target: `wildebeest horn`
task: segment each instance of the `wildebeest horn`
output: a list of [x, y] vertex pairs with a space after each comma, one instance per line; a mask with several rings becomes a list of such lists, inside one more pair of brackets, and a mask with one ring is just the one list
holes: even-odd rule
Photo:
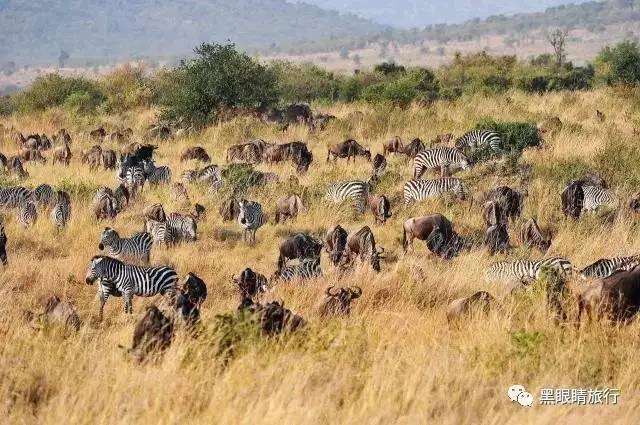
[[336, 296], [336, 294], [331, 293], [331, 290], [335, 287], [333, 286], [329, 286], [326, 290], [326, 295], [329, 296]]
[[354, 286], [350, 288], [350, 289], [352, 296], [352, 298], [359, 298], [362, 294], [362, 289], [358, 286]]

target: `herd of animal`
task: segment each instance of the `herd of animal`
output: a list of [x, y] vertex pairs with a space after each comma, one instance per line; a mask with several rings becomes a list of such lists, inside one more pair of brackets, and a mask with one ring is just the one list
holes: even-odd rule
[[[125, 313], [133, 313], [133, 297], [165, 296], [188, 325], [197, 324], [207, 294], [206, 283], [192, 271], [181, 281], [177, 271], [167, 266], [150, 264], [152, 248], [159, 245], [170, 248], [180, 243], [194, 243], [199, 239], [198, 224], [206, 218], [206, 208], [196, 202], [190, 213], [166, 212], [161, 204], [148, 205], [143, 211], [144, 231], [124, 237], [114, 227], [104, 227], [97, 246], [102, 253], [91, 258], [86, 275], [87, 284], [97, 283], [100, 302], [99, 316], [102, 320], [104, 305], [110, 296], [123, 297]], [[392, 215], [392, 203], [387, 195], [374, 193], [386, 170], [388, 155], [405, 155], [413, 160], [412, 178], [403, 185], [404, 206], [446, 194], [462, 201], [471, 196], [463, 180], [452, 175], [475, 165], [471, 159], [479, 150], [486, 150], [497, 161], [506, 152], [499, 133], [485, 130], [473, 130], [456, 139], [450, 134], [437, 136], [428, 149], [419, 138], [405, 144], [398, 136], [382, 144], [382, 153], [372, 158], [371, 151], [353, 139], [328, 147], [326, 162], [361, 157], [373, 164], [369, 180], [348, 180], [331, 184], [326, 189], [323, 202], [352, 204], [360, 215], [370, 210], [376, 225], [383, 226]], [[259, 303], [259, 296], [283, 281], [305, 281], [322, 277], [321, 257], [324, 251], [340, 276], [353, 270], [358, 263], [380, 273], [385, 250], [377, 244], [373, 231], [368, 225], [350, 232], [337, 223], [320, 237], [297, 232], [283, 238], [280, 244], [276, 270], [269, 278], [249, 267], [232, 279], [240, 295], [239, 311], [257, 316], [262, 333], [272, 335], [304, 326], [305, 320], [285, 307], [283, 302]], [[96, 144], [80, 154], [81, 162], [91, 168], [102, 167], [114, 172], [115, 190], [105, 185], [97, 190], [93, 202], [93, 212], [96, 219], [116, 223], [117, 216], [139, 198], [146, 185], [167, 187], [170, 198], [191, 205], [188, 188], [195, 186], [215, 195], [226, 184], [222, 168], [211, 163], [211, 157], [203, 146], [190, 146], [182, 152], [179, 160], [198, 162], [198, 168], [182, 172], [178, 178], [167, 165], [157, 166], [153, 156], [159, 145], [134, 143], [123, 146], [119, 153], [100, 145], [107, 137], [118, 143], [127, 143], [134, 135], [129, 129], [109, 135], [100, 127], [87, 135]], [[552, 269], [562, 274], [576, 272], [583, 278], [593, 281], [579, 298], [579, 311], [591, 314], [595, 310], [614, 319], [625, 320], [640, 309], [640, 256], [628, 256], [600, 260], [578, 271], [569, 260], [559, 257], [496, 262], [485, 270], [486, 281], [508, 281], [526, 284], [538, 278], [543, 270]], [[43, 210], [47, 212], [57, 231], [62, 231], [72, 218], [72, 202], [68, 193], [45, 183], [31, 189], [21, 185], [0, 187], [0, 208], [16, 212], [17, 221], [26, 228], [34, 224]], [[512, 247], [508, 230], [522, 215], [527, 193], [502, 185], [482, 195], [482, 217], [486, 227], [483, 244], [491, 255], [508, 252]], [[470, 240], [459, 235], [450, 220], [441, 213], [409, 218], [403, 222], [402, 245], [405, 253], [411, 250], [415, 239], [423, 241], [432, 254], [447, 261], [474, 247]], [[29, 162], [46, 162], [46, 151], [52, 150], [53, 163], [68, 166], [73, 158], [72, 139], [68, 131], [62, 128], [50, 139], [45, 135], [23, 135], [13, 129], [11, 137], [19, 146], [19, 153], [8, 158], [0, 153], [0, 162], [7, 172], [22, 180], [30, 178], [25, 166]], [[313, 162], [313, 154], [304, 142], [270, 143], [260, 139], [228, 147], [226, 161], [247, 164], [290, 162], [297, 173], [307, 173]], [[620, 200], [601, 178], [588, 176], [569, 182], [559, 197], [562, 210], [568, 219], [578, 220], [582, 215], [600, 208], [617, 208]], [[242, 231], [244, 243], [255, 244], [258, 230], [269, 223], [265, 206], [235, 194], [221, 202], [219, 212], [224, 221], [235, 221]], [[134, 332], [133, 352], [140, 357], [169, 345], [175, 321], [153, 305], [147, 311]], [[362, 296], [363, 288], [330, 286], [320, 309], [321, 316], [349, 315], [352, 302]], [[535, 218], [528, 218], [519, 231], [522, 245], [545, 253], [552, 244], [552, 237], [542, 230]], [[285, 193], [275, 204], [275, 224], [295, 218], [307, 210], [302, 193]], [[449, 318], [465, 314], [474, 306], [485, 310], [496, 301], [490, 293], [481, 291], [472, 296], [452, 302], [447, 313]], [[53, 297], [46, 302], [44, 314], [78, 328], [80, 322], [72, 304]], [[7, 265], [9, 241], [3, 222], [0, 226], [0, 260]], [[628, 206], [634, 211], [640, 210], [640, 196], [634, 196]], [[440, 174], [437, 178], [421, 179], [430, 169]], [[280, 180], [275, 174], [267, 182]]]

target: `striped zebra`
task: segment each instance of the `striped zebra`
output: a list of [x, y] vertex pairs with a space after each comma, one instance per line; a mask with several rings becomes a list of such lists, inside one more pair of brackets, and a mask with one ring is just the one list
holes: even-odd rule
[[138, 191], [142, 192], [144, 185], [146, 181], [146, 177], [143, 166], [138, 165], [134, 165], [132, 166], [122, 167], [121, 171], [117, 172], [119, 182], [124, 184], [131, 193], [132, 195], [138, 193]]
[[146, 231], [150, 234], [154, 244], [164, 245], [168, 247], [176, 244], [178, 240], [173, 230], [167, 221], [159, 221], [148, 219], [145, 223]]
[[28, 189], [22, 186], [12, 186], [10, 187], [0, 188], [0, 207], [12, 208], [16, 208], [28, 202], [32, 201], [33, 197], [32, 192]]
[[347, 201], [352, 201], [357, 209], [359, 213], [363, 213], [366, 209], [370, 190], [370, 186], [368, 182], [360, 181], [347, 181], [333, 184], [328, 187], [325, 195], [325, 199], [337, 204]]
[[247, 201], [246, 199], [242, 199], [238, 202], [239, 208], [238, 222], [243, 229], [243, 239], [246, 243], [249, 235], [250, 243], [255, 243], [255, 235], [257, 230], [267, 222], [267, 218], [263, 211], [262, 206], [258, 203], [254, 201]]
[[56, 202], [50, 214], [50, 217], [55, 226], [59, 229], [65, 227], [69, 220], [71, 215], [71, 203], [70, 198], [67, 192], [61, 191], [57, 191], [56, 196]]
[[527, 283], [538, 278], [540, 272], [543, 267], [550, 267], [558, 270], [563, 273], [571, 272], [572, 266], [569, 260], [559, 257], [551, 257], [540, 260], [527, 260], [505, 261], [496, 263], [489, 267], [485, 272], [485, 279], [488, 281], [513, 281]]
[[455, 140], [454, 144], [455, 148], [465, 152], [469, 151], [474, 152], [478, 150], [484, 150], [488, 148], [497, 153], [502, 153], [502, 142], [499, 134], [495, 132], [487, 130], [472, 130]]
[[192, 242], [197, 240], [197, 224], [195, 218], [190, 215], [185, 215], [174, 212], [166, 215], [166, 221], [176, 239], [178, 240]]
[[33, 201], [27, 201], [20, 206], [18, 210], [17, 220], [22, 226], [27, 227], [33, 225], [37, 221], [38, 215], [36, 206]]
[[36, 203], [41, 207], [50, 205], [54, 202], [55, 193], [54, 189], [48, 184], [42, 184], [38, 186], [33, 190], [33, 198]]
[[470, 165], [468, 158], [461, 152], [456, 149], [449, 147], [438, 147], [431, 149], [425, 150], [419, 153], [414, 159], [414, 179], [418, 179], [423, 175], [426, 170], [437, 168], [441, 169], [441, 177], [445, 177], [445, 173], [450, 172], [456, 168], [460, 168], [464, 170], [468, 169]]
[[417, 180], [413, 179], [404, 184], [403, 190], [405, 205], [406, 205], [414, 201], [421, 201], [439, 196], [446, 193], [452, 193], [457, 197], [464, 200], [466, 196], [466, 191], [462, 181], [456, 178], [440, 178], [442, 179], [426, 180]]
[[616, 195], [612, 191], [598, 186], [588, 185], [584, 185], [583, 188], [584, 194], [583, 211], [594, 211], [599, 207], [605, 205], [614, 208], [618, 206], [619, 201]]
[[617, 257], [605, 259], [601, 259], [586, 267], [579, 271], [581, 278], [585, 279], [600, 279], [608, 277], [618, 271], [628, 271], [640, 265], [640, 255], [624, 257]]
[[104, 305], [110, 295], [123, 297], [125, 313], [132, 313], [132, 304], [133, 296], [150, 297], [158, 294], [167, 296], [172, 304], [175, 297], [178, 276], [175, 270], [167, 266], [145, 267], [126, 264], [114, 258], [99, 255], [92, 258], [86, 277], [86, 284], [92, 284], [99, 279], [98, 291], [100, 300], [99, 317], [102, 321]]
[[297, 280], [307, 280], [322, 276], [322, 272], [320, 264], [320, 257], [317, 257], [304, 259], [298, 264], [284, 266], [275, 278], [286, 281]]
[[115, 229], [106, 226], [102, 233], [98, 248], [102, 251], [106, 249], [109, 254], [115, 258], [122, 260], [126, 260], [143, 264], [148, 265], [150, 260], [150, 254], [153, 243], [151, 236], [145, 232], [141, 232], [135, 233], [131, 238], [122, 238]]
[[170, 183], [172, 175], [171, 169], [167, 166], [156, 167], [155, 163], [151, 160], [146, 160], [142, 162], [142, 166], [145, 174], [146, 180], [152, 185], [166, 184]]

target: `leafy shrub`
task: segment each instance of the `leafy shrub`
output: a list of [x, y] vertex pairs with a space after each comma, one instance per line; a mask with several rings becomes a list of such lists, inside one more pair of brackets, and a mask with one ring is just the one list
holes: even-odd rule
[[100, 80], [99, 84], [106, 97], [104, 108], [108, 112], [112, 112], [119, 113], [139, 107], [150, 106], [153, 96], [153, 92], [149, 78], [146, 77], [142, 69], [126, 66], [107, 75]]
[[83, 98], [82, 104], [92, 104], [94, 108], [104, 100], [104, 96], [95, 83], [89, 80], [79, 77], [68, 78], [57, 74], [50, 74], [45, 76], [36, 78], [30, 87], [26, 90], [14, 96], [14, 103], [17, 110], [21, 112], [32, 112], [41, 111], [51, 107], [60, 106], [66, 103], [69, 98], [74, 96], [76, 100], [70, 100], [71, 104], [76, 104]]
[[640, 148], [636, 144], [626, 143], [617, 139], [611, 139], [603, 148], [598, 150], [593, 160], [595, 168], [610, 186], [623, 187], [636, 189], [640, 184], [640, 170], [637, 165], [640, 160]]
[[82, 200], [87, 201], [93, 198], [98, 188], [97, 185], [88, 184], [84, 182], [79, 182], [66, 179], [62, 179], [56, 186], [57, 190], [65, 191], [73, 198]]
[[14, 105], [12, 100], [10, 96], [0, 96], [0, 116], [7, 116], [13, 113], [14, 111]]
[[302, 101], [309, 102], [320, 99], [333, 101], [337, 99], [340, 82], [333, 74], [319, 67], [309, 64], [302, 64], [300, 65], [282, 61], [277, 61], [270, 65], [270, 69], [276, 77], [278, 93], [283, 101], [288, 102], [297, 102]]
[[250, 164], [231, 164], [223, 170], [222, 173], [224, 184], [232, 188], [234, 193], [244, 193], [251, 187], [263, 184], [264, 174], [256, 170]]
[[477, 123], [476, 129], [491, 130], [496, 132], [500, 135], [502, 143], [502, 149], [507, 152], [516, 153], [521, 153], [525, 148], [541, 146], [541, 139], [537, 127], [534, 123], [522, 122], [498, 122], [490, 119], [486, 119]]
[[97, 106], [99, 105], [99, 101], [86, 92], [75, 92], [68, 96], [63, 105], [68, 109], [76, 113], [81, 114], [89, 114], [95, 111]]
[[407, 71], [404, 66], [398, 65], [394, 62], [383, 62], [374, 66], [374, 72], [383, 73], [381, 74], [388, 75], [399, 74], [403, 74]]
[[596, 72], [596, 76], [599, 81], [609, 85], [634, 85], [640, 83], [640, 49], [637, 42], [625, 41], [613, 47], [606, 47], [600, 52], [595, 61]]
[[535, 169], [535, 173], [537, 177], [545, 181], [552, 182], [558, 186], [562, 186], [568, 183], [569, 181], [581, 178], [591, 172], [591, 167], [581, 159], [575, 158], [577, 159], [564, 159], [556, 163], [537, 163]]
[[362, 93], [362, 98], [367, 101], [372, 102], [388, 102], [394, 105], [403, 107], [407, 106], [414, 101], [421, 101], [430, 102], [436, 99], [439, 93], [439, 86], [434, 75], [429, 69], [419, 68], [410, 71], [405, 76], [385, 82], [379, 83], [366, 88]]

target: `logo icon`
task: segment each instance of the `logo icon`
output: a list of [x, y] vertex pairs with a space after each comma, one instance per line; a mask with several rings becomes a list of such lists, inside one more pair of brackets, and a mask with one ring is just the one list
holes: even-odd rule
[[521, 406], [526, 407], [531, 407], [533, 403], [533, 396], [531, 393], [527, 392], [524, 386], [516, 384], [509, 387], [507, 394], [509, 399], [513, 402], [518, 402]]

